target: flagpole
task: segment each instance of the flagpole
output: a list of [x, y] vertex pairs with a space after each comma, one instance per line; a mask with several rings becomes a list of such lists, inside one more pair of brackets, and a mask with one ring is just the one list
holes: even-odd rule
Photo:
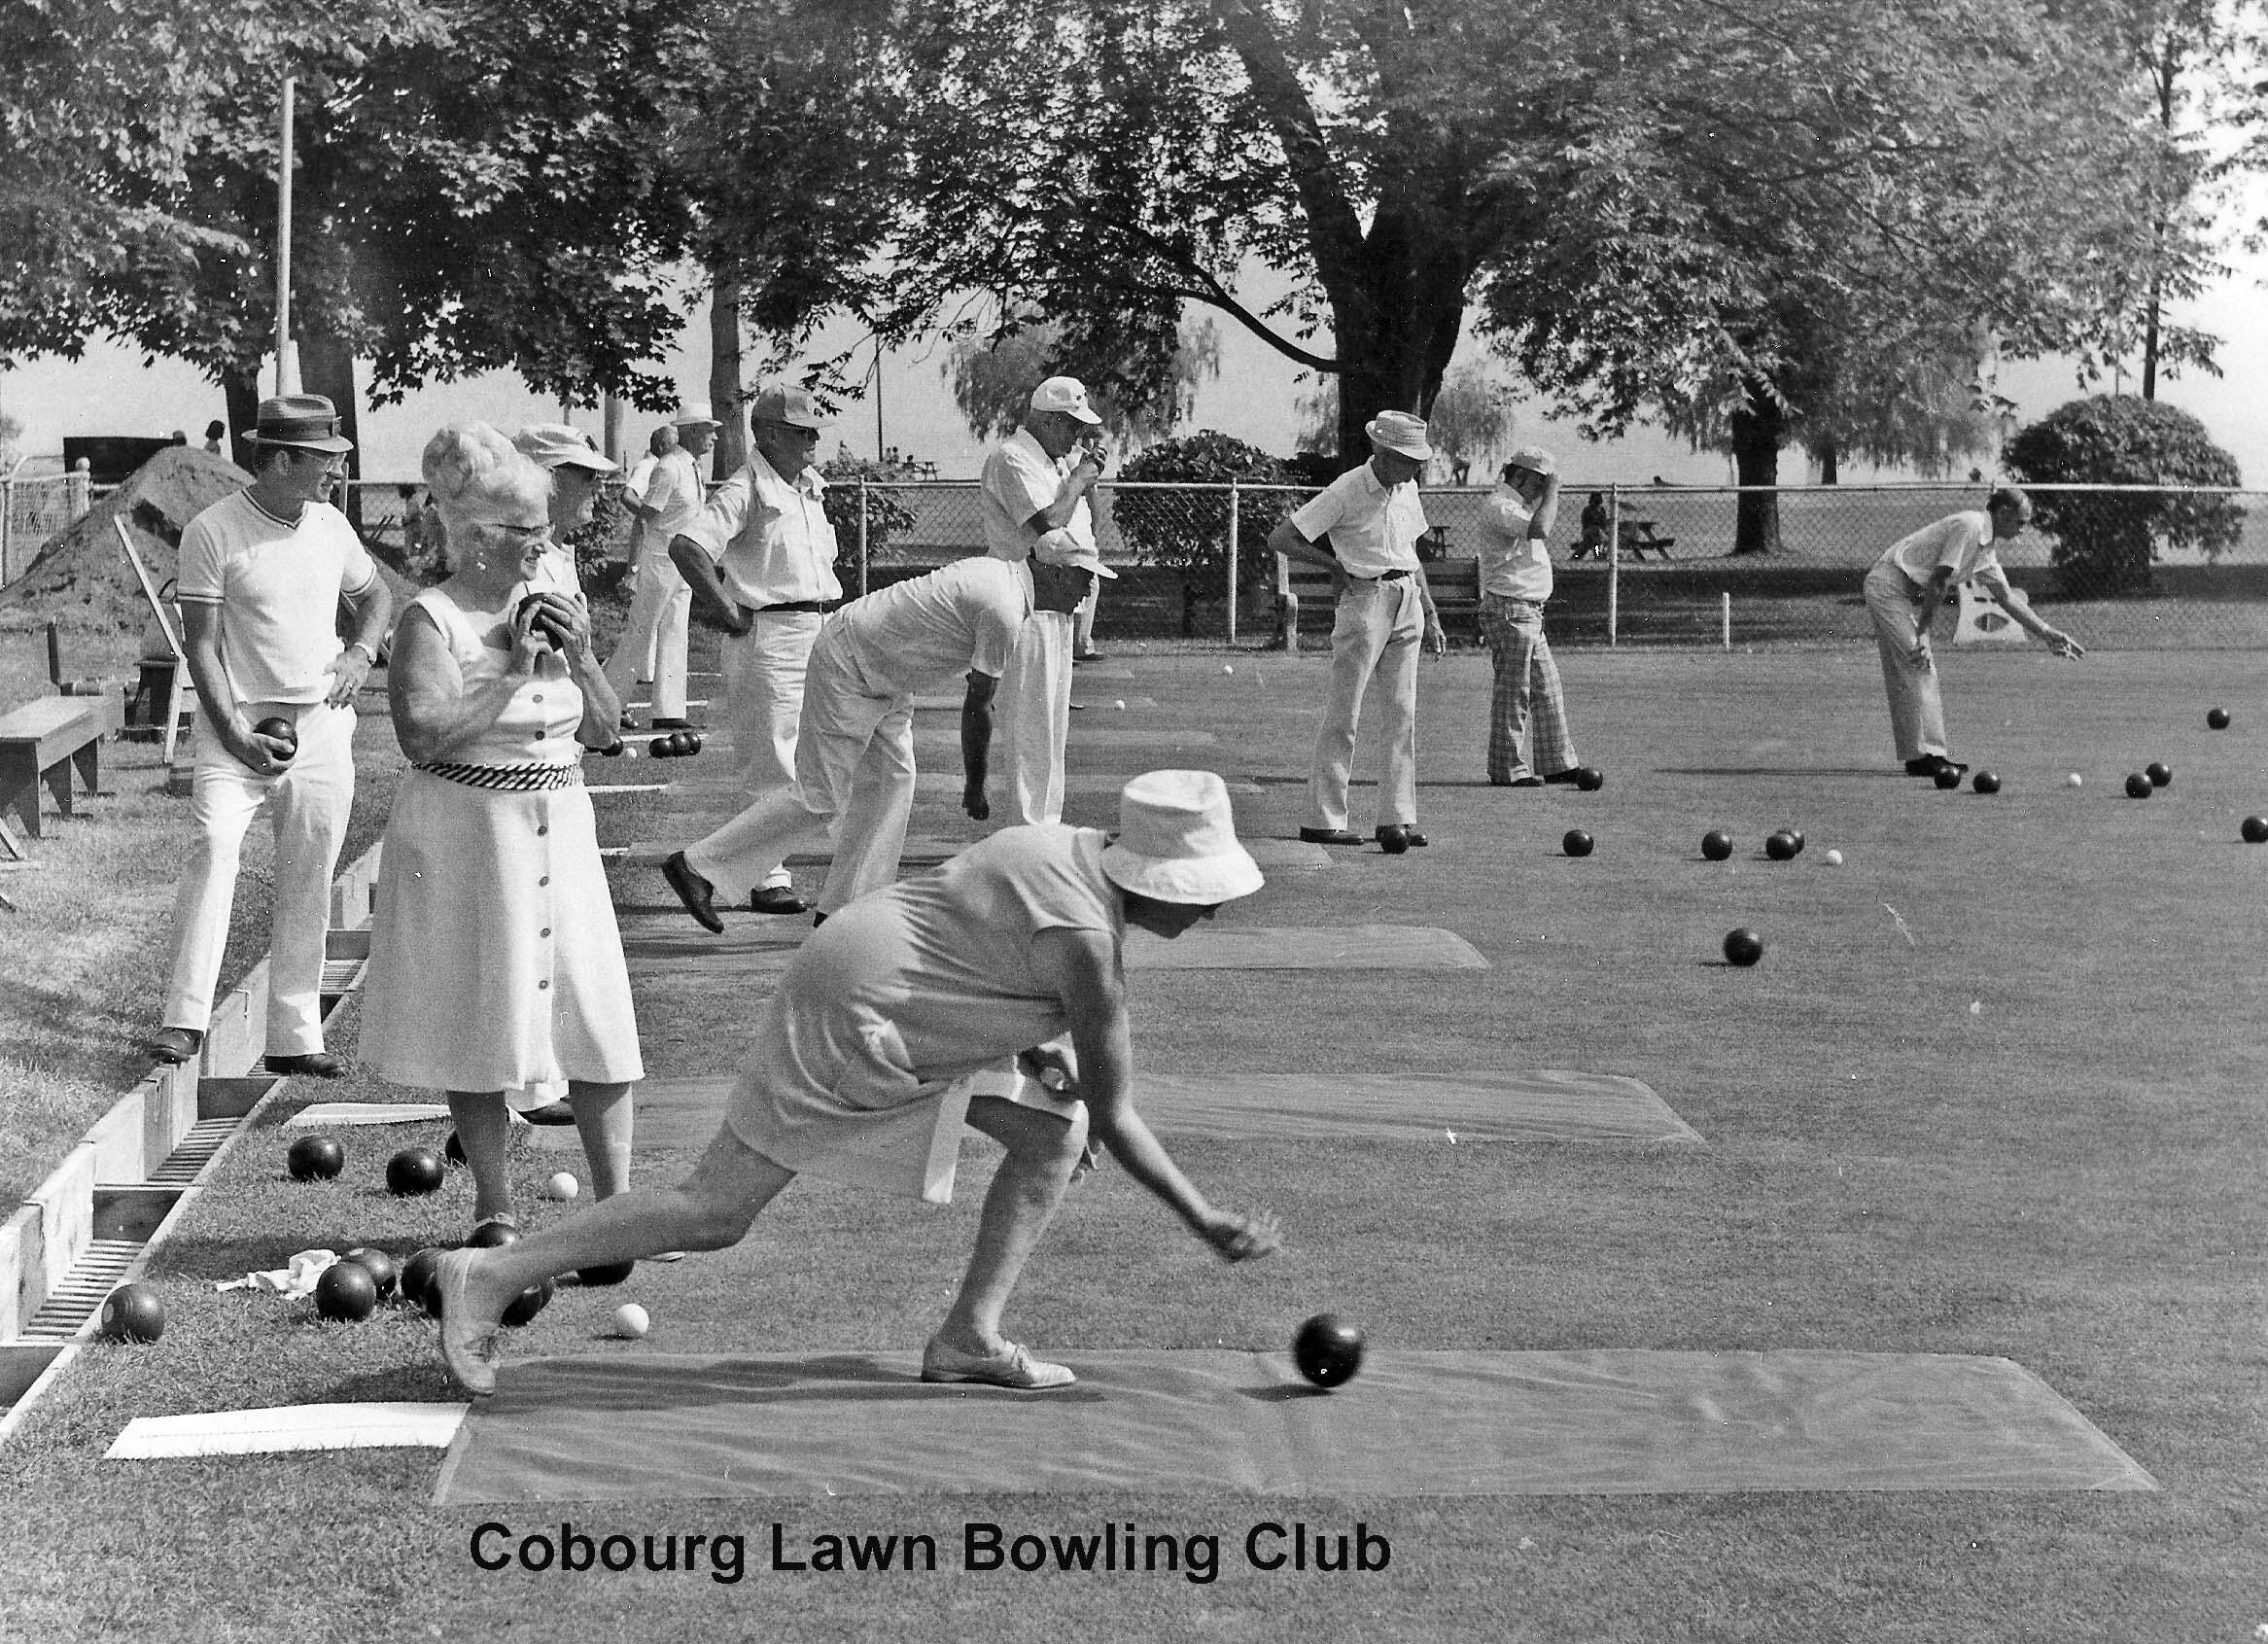
[[293, 204], [295, 77], [286, 76], [282, 85], [280, 159], [278, 181], [278, 208], [276, 253], [276, 393], [281, 396], [297, 392], [297, 374], [292, 358], [291, 332], [291, 273]]

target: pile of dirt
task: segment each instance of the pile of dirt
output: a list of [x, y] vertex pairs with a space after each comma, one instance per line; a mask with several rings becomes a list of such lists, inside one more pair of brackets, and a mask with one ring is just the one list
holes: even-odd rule
[[112, 520], [122, 518], [159, 589], [174, 577], [178, 544], [184, 529], [198, 512], [252, 483], [253, 475], [224, 458], [190, 447], [174, 447], [159, 453], [86, 514], [48, 541], [22, 576], [0, 592], [0, 630], [37, 628], [52, 619], [78, 631], [140, 631], [151, 623], [148, 607], [119, 543]]

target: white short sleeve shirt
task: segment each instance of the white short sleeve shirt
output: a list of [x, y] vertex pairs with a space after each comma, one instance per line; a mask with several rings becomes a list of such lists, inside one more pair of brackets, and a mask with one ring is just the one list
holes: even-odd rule
[[1380, 483], [1369, 462], [1334, 479], [1330, 486], [1294, 511], [1290, 521], [1306, 540], [1318, 542], [1326, 537], [1343, 569], [1350, 576], [1370, 580], [1391, 570], [1418, 571], [1419, 561], [1414, 544], [1429, 527], [1415, 482], [1410, 480], [1389, 488]]
[[816, 469], [807, 467], [792, 480], [783, 477], [759, 452], [711, 497], [699, 516], [680, 534], [698, 543], [718, 568], [726, 594], [744, 607], [760, 610], [772, 606], [840, 600], [843, 590], [833, 568], [839, 542], [823, 508], [824, 482]]
[[1885, 552], [1882, 562], [1895, 565], [1916, 584], [1927, 584], [1937, 566], [1951, 567], [1951, 583], [1959, 584], [1981, 573], [2001, 571], [1995, 550], [1994, 528], [1989, 512], [1971, 509], [1949, 516], [1905, 537]]
[[853, 655], [869, 686], [881, 693], [911, 694], [971, 672], [1000, 678], [1032, 604], [1032, 586], [1027, 565], [983, 555], [956, 561], [926, 575], [890, 585], [842, 608], [828, 619], [829, 628], [842, 624]]
[[325, 700], [332, 682], [327, 669], [342, 650], [335, 626], [341, 595], [361, 595], [376, 580], [376, 569], [345, 515], [327, 504], [308, 503], [295, 525], [263, 509], [244, 491], [200, 511], [184, 533], [178, 559], [177, 589], [181, 602], [217, 607], [220, 657], [231, 690], [239, 702], [311, 704]]
[[1021, 429], [987, 455], [980, 483], [980, 511], [989, 554], [995, 558], [1020, 561], [1029, 556], [1041, 534], [1029, 523], [1034, 514], [1054, 504], [1064, 488], [1064, 472], [1029, 431]]
[[1549, 600], [1553, 586], [1553, 575], [1547, 542], [1528, 535], [1534, 510], [1511, 484], [1501, 482], [1481, 509], [1480, 587], [1483, 593], [1540, 603]]

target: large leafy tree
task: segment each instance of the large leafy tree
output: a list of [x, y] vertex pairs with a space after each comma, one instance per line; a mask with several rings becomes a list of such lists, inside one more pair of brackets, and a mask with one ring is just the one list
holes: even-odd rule
[[[693, 221], [667, 157], [668, 133], [692, 108], [706, 62], [696, 25], [656, 0], [470, 0], [412, 12], [402, 0], [388, 28], [359, 35], [328, 9], [294, 27], [238, 30], [235, 58], [185, 114], [169, 166], [113, 155], [92, 179], [107, 209], [178, 227], [164, 256], [112, 258], [46, 310], [60, 317], [51, 347], [104, 330], [206, 368], [227, 390], [233, 424], [249, 424], [273, 333], [280, 85], [288, 73], [298, 81], [292, 315], [306, 386], [333, 398], [351, 422], [358, 402], [357, 361], [368, 361], [370, 398], [381, 402], [427, 382], [509, 367], [540, 391], [581, 401], [609, 388], [659, 406], [671, 390], [640, 363], [659, 354], [681, 325], [676, 266]], [[183, 25], [235, 12], [219, 5], [190, 5]]]
[[[981, 439], [1008, 434], [1021, 424], [1033, 386], [1053, 374], [1074, 374], [1090, 387], [1092, 402], [1107, 433], [1123, 445], [1145, 446], [1166, 437], [1193, 411], [1197, 388], [1219, 372], [1218, 334], [1210, 319], [1183, 327], [1161, 371], [1149, 362], [1091, 360], [1070, 352], [1063, 325], [1038, 320], [957, 339], [941, 368], [968, 427]], [[1131, 386], [1148, 388], [1146, 397], [1130, 402], [1122, 397]]]
[[121, 291], [176, 280], [201, 257], [239, 254], [249, 248], [229, 227], [204, 222], [181, 198], [194, 155], [215, 130], [216, 109], [256, 82], [273, 97], [277, 79], [267, 65], [320, 52], [350, 65], [376, 50], [437, 37], [440, 19], [426, 0], [371, 0], [343, 12], [317, 0], [233, 0], [228, 4], [181, 4], [179, 0], [38, 0], [0, 11], [0, 359], [46, 352], [75, 359], [118, 311]]
[[2081, 596], [2139, 592], [2150, 586], [2152, 566], [2163, 546], [2201, 550], [2214, 560], [2240, 541], [2246, 510], [2228, 492], [2242, 483], [2238, 465], [2198, 419], [2169, 404], [2134, 396], [2105, 395], [2070, 402], [2014, 435], [2005, 456], [2016, 477], [2039, 486], [2084, 485], [2169, 487], [2150, 491], [2042, 490], [2034, 494], [2039, 526], [2053, 539], [2052, 557], [2068, 589]]
[[[1383, 406], [1429, 409], [1464, 327], [1474, 323], [1567, 410], [1606, 433], [1648, 413], [1717, 433], [1752, 483], [1776, 478], [1776, 455], [1865, 360], [1873, 393], [1890, 362], [1941, 362], [1984, 324], [2009, 354], [2099, 349], [2111, 283], [2140, 262], [2149, 226], [2135, 206], [2170, 162], [2159, 135], [2136, 119], [2138, 87], [2112, 46], [2030, 0], [1759, 0], [1737, 8], [1639, 0], [1536, 0], [1491, 7], [1432, 0], [905, 0], [886, 59], [906, 99], [905, 213], [885, 324], [916, 330], [968, 289], [1100, 329], [1158, 331], [1185, 303], [1208, 304], [1307, 368], [1338, 378], [1341, 460], [1360, 458], [1360, 425]], [[1258, 262], [1290, 277], [1289, 295], [1265, 306], [1244, 301], [1239, 277]], [[2174, 286], [2202, 271], [2196, 248], [2175, 243], [2157, 257]], [[1743, 522], [1746, 546], [1770, 545], [1768, 509]]]

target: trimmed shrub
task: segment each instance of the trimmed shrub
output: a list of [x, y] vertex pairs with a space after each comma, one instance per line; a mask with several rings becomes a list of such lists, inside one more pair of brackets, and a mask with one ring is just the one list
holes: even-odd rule
[[[1230, 495], [1225, 491], [1156, 492], [1120, 487], [1111, 493], [1111, 514], [1121, 535], [1142, 563], [1182, 571], [1195, 594], [1219, 587], [1227, 560]], [[1282, 485], [1291, 479], [1283, 463], [1248, 444], [1211, 430], [1183, 438], [1162, 441], [1143, 450], [1125, 464], [1118, 478], [1133, 483]], [[1267, 537], [1300, 500], [1290, 492], [1269, 491], [1239, 493], [1238, 509], [1240, 572], [1245, 578], [1257, 576]]]
[[[2098, 396], [2067, 403], [2015, 435], [2005, 451], [2005, 467], [2022, 482], [2042, 486], [2060, 483], [2234, 486], [2241, 482], [2236, 459], [2214, 442], [2199, 419], [2165, 403], [2131, 396]], [[2140, 592], [2150, 587], [2152, 564], [2165, 546], [2201, 550], [2212, 560], [2237, 543], [2246, 510], [2229, 497], [2131, 494], [2048, 493], [2034, 496], [2036, 523], [2050, 537], [2061, 591], [2073, 598]]]

